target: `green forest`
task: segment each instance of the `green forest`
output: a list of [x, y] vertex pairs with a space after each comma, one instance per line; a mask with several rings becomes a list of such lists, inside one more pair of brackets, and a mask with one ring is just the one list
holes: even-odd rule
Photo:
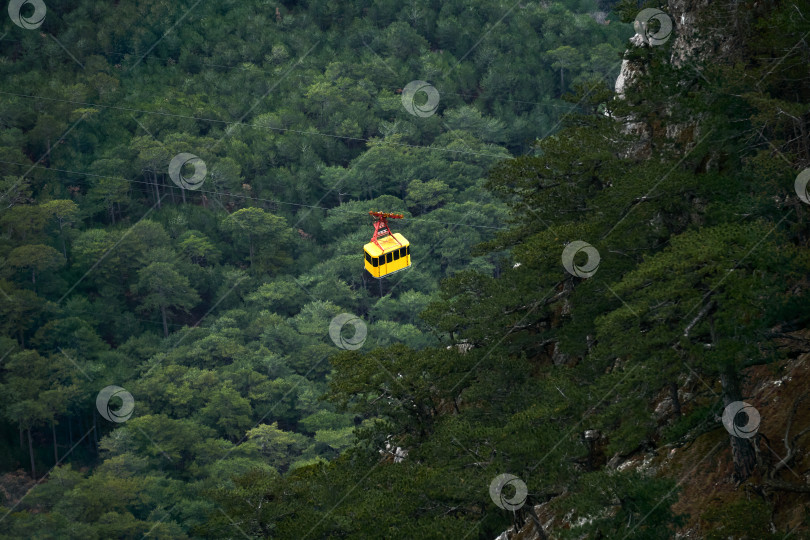
[[[810, 304], [810, 1], [546, 0], [167, 1], [11, 0], [0, 20], [0, 539], [384, 538], [389, 539], [783, 539], [810, 534]], [[377, 279], [364, 266], [364, 249], [375, 231], [372, 211], [402, 214], [388, 225], [409, 240], [410, 267]]]

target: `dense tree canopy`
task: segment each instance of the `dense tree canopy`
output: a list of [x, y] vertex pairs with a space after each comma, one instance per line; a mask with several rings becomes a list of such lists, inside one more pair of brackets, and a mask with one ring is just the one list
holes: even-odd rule
[[[664, 538], [695, 517], [678, 512], [679, 478], [617, 467], [616, 461], [667, 445], [682, 448], [709, 431], [732, 456], [735, 481], [747, 482], [761, 466], [760, 440], [728, 436], [715, 420], [729, 403], [742, 400], [745, 369], [783, 359], [772, 339], [807, 325], [808, 213], [792, 186], [798, 171], [809, 166], [806, 2], [742, 2], [737, 9], [712, 5], [691, 22], [703, 40], [725, 24], [731, 37], [722, 63], [706, 53], [680, 63], [671, 61], [678, 37], [660, 46], [630, 46], [634, 18], [642, 7], [667, 8], [666, 2], [567, 0], [536, 2], [433, 1], [149, 2], [49, 2], [42, 25], [28, 30], [36, 1], [0, 23], [0, 468], [0, 538], [494, 538], [511, 525], [546, 522], [534, 505], [565, 519], [558, 538]], [[372, 209], [404, 214], [394, 225], [412, 245], [412, 268], [378, 282], [363, 270], [362, 246], [370, 240]], [[767, 539], [788, 529], [754, 517], [743, 527], [711, 504], [699, 518], [719, 531]], [[499, 507], [488, 491], [493, 477], [513, 473], [527, 486], [527, 504], [514, 513]], [[331, 328], [342, 313], [356, 317], [367, 333], [357, 350], [339, 346]], [[732, 515], [773, 512], [772, 492], [754, 486], [758, 498], [739, 497]], [[635, 75], [617, 96], [613, 87], [623, 61]], [[129, 394], [135, 402], [132, 417], [112, 417]], [[589, 276], [570, 271], [599, 258]], [[405, 90], [411, 80], [426, 85], [414, 95]], [[12, 490], [19, 469], [31, 478]], [[589, 245], [566, 260], [568, 246]], [[101, 390], [119, 386], [103, 404]]]

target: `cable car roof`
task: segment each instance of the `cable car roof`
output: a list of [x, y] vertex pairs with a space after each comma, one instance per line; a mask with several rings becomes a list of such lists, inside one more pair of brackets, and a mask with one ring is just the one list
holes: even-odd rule
[[377, 238], [377, 241], [383, 249], [382, 251], [375, 243], [371, 242], [364, 245], [364, 250], [373, 257], [376, 257], [381, 255], [409, 245], [408, 241], [401, 233], [395, 233], [392, 235]]

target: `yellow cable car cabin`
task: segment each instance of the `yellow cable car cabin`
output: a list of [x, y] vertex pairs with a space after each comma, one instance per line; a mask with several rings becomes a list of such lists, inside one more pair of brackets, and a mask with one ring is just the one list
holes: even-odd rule
[[365, 268], [372, 276], [378, 279], [385, 277], [395, 272], [406, 269], [411, 266], [410, 251], [410, 245], [407, 239], [400, 233], [391, 234], [387, 222], [387, 218], [398, 219], [404, 217], [400, 214], [395, 214], [376, 212], [368, 212], [377, 219], [374, 224], [375, 231], [371, 241], [364, 246]]
[[407, 240], [399, 233], [378, 239], [379, 247], [374, 243], [369, 243], [364, 246], [365, 264], [365, 268], [370, 274], [376, 278], [381, 278], [397, 271], [402, 270], [410, 266], [410, 246]]

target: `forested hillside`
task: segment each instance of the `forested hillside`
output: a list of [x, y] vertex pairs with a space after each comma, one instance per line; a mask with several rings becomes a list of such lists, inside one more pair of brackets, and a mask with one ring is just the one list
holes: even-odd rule
[[[12, 0], [0, 21], [0, 537], [5, 538], [634, 538], [780, 538], [810, 534], [807, 383], [810, 169], [810, 3], [601, 0], [525, 1], [166, 1]], [[401, 213], [390, 225], [410, 242], [411, 267], [379, 280], [364, 270], [363, 248], [373, 233], [371, 211]]]

